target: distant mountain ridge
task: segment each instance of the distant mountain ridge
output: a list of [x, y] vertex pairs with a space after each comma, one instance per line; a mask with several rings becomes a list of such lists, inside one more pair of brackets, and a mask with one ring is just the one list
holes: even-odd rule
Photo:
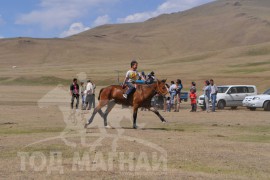
[[105, 25], [97, 27], [73, 36], [62, 39], [42, 39], [26, 38], [0, 39], [0, 66], [10, 63], [23, 65], [32, 64], [36, 65], [43, 64], [51, 64], [58, 63], [69, 64], [102, 61], [111, 61], [129, 59], [132, 57], [141, 57], [144, 59], [167, 59], [181, 57], [189, 54], [216, 51], [243, 46], [256, 45], [270, 42], [270, 0], [219, 0], [182, 12], [170, 14], [164, 14], [140, 23]]

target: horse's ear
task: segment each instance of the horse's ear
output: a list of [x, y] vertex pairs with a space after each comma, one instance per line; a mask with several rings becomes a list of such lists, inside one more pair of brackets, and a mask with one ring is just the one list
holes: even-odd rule
[[168, 79], [165, 79], [161, 80], [161, 82], [166, 83], [166, 80]]

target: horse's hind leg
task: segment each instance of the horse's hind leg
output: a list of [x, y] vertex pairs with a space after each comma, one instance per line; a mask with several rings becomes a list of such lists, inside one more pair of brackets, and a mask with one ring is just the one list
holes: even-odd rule
[[98, 105], [94, 110], [92, 115], [88, 121], [85, 125], [85, 127], [86, 129], [88, 125], [91, 124], [97, 112], [98, 113], [103, 117], [104, 117], [104, 115], [101, 109], [103, 107], [108, 104], [108, 100], [100, 100]]
[[152, 107], [148, 109], [153, 112], [159, 117], [162, 122], [167, 122], [160, 114], [157, 109], [156, 109]]
[[108, 105], [108, 106], [105, 112], [103, 117], [104, 119], [104, 126], [107, 126], [107, 117], [110, 112], [116, 104], [114, 100], [113, 100], [109, 102]]

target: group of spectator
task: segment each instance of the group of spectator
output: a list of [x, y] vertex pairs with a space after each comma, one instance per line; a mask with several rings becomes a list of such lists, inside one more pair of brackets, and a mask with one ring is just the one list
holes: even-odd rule
[[[171, 112], [169, 111], [174, 110], [174, 112], [179, 112], [181, 100], [181, 91], [183, 88], [182, 81], [179, 79], [177, 79], [176, 83], [173, 81], [171, 81], [171, 85], [168, 88], [168, 89], [170, 96], [166, 98], [166, 100], [164, 104], [164, 111]], [[205, 107], [206, 112], [210, 112], [210, 108], [209, 104], [211, 99], [212, 107], [211, 111], [215, 113], [215, 106], [218, 90], [217, 86], [214, 83], [214, 79], [204, 81], [205, 85], [202, 90], [203, 90], [204, 97]], [[191, 108], [190, 112], [196, 112], [197, 110], [197, 103], [196, 84], [195, 82], [191, 82], [191, 84], [189, 96], [191, 104]]]
[[182, 82], [179, 78], [178, 80], [177, 78], [176, 83], [173, 81], [171, 81], [171, 86], [170, 84], [169, 90], [170, 96], [166, 98], [165, 110], [169, 112], [173, 109], [174, 109], [174, 112], [179, 112], [181, 99], [181, 91], [183, 88]]
[[[71, 109], [75, 108], [74, 107], [74, 102], [76, 98], [76, 104], [75, 106], [78, 110], [80, 95], [82, 99], [82, 103], [81, 108], [83, 110], [90, 110], [92, 107], [95, 108], [95, 92], [96, 86], [91, 80], [87, 80], [86, 86], [83, 81], [78, 85], [76, 77], [75, 79], [74, 77], [73, 82], [70, 86], [71, 102]], [[171, 112], [169, 111], [179, 112], [181, 100], [181, 91], [183, 88], [182, 81], [179, 79], [177, 79], [175, 84], [175, 81], [171, 81], [171, 85], [167, 87], [169, 92], [170, 96], [168, 96], [164, 102], [164, 111]], [[211, 111], [215, 113], [215, 106], [218, 90], [217, 86], [214, 83], [214, 79], [204, 81], [205, 85], [202, 90], [204, 95], [205, 107], [206, 112], [210, 112], [210, 108], [209, 103], [211, 98], [212, 107]], [[196, 83], [192, 82], [191, 84], [189, 96], [191, 103], [191, 112], [197, 112], [197, 102], [196, 87]], [[150, 83], [155, 80], [154, 72], [150, 72], [145, 79]], [[144, 75], [144, 73], [141, 74]]]
[[94, 109], [95, 107], [95, 92], [96, 86], [91, 80], [87, 80], [87, 84], [85, 86], [84, 82], [81, 82], [79, 87], [76, 77], [75, 79], [74, 77], [73, 82], [70, 86], [71, 102], [71, 109], [75, 108], [74, 107], [74, 102], [76, 98], [76, 104], [75, 106], [78, 110], [80, 95], [82, 99], [81, 109], [84, 110], [90, 110], [92, 106]]

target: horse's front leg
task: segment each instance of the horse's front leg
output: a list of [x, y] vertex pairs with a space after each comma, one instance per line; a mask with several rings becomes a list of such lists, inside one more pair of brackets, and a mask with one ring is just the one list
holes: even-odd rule
[[91, 124], [96, 114], [97, 113], [98, 113], [102, 116], [100, 117], [104, 117], [104, 113], [102, 112], [101, 108], [108, 104], [108, 100], [100, 100], [98, 105], [94, 110], [92, 115], [85, 125], [84, 127], [87, 128], [88, 125]]
[[160, 119], [163, 123], [166, 123], [167, 122], [161, 115], [158, 111], [158, 110], [153, 107], [149, 108], [149, 110], [155, 113]]
[[137, 126], [136, 123], [137, 116], [138, 108], [139, 107], [135, 106], [133, 108], [133, 128], [136, 129], [139, 127]]

